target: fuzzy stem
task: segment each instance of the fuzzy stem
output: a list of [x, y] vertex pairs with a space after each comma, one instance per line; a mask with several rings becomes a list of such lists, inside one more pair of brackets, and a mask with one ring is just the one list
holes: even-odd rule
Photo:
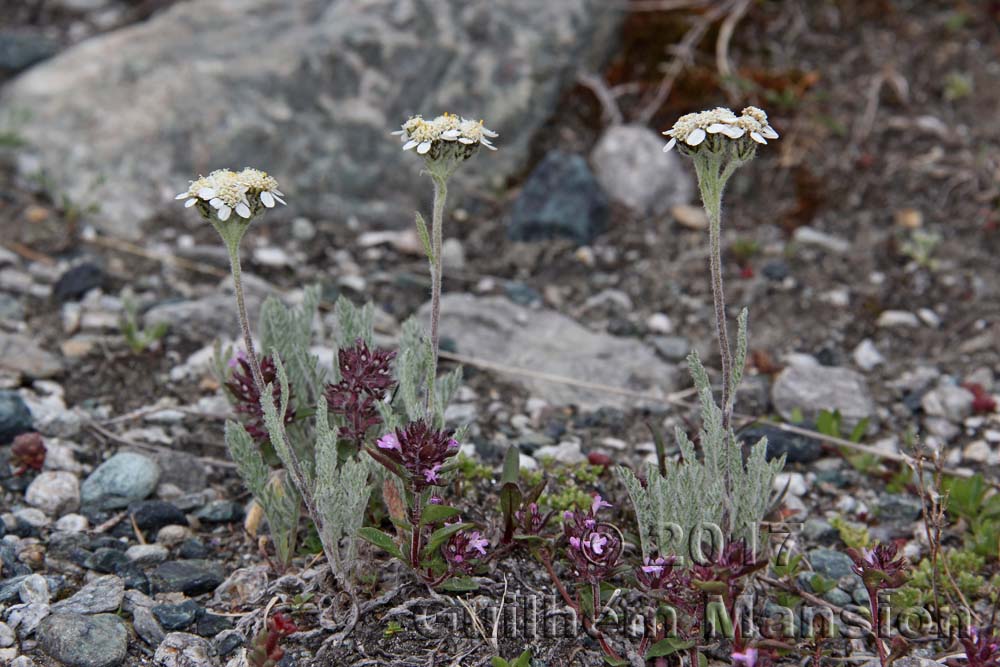
[[879, 615], [878, 588], [866, 584], [866, 588], [869, 595], [870, 609], [872, 616], [872, 631], [877, 650], [879, 657], [881, 667], [887, 667], [887, 662], [888, 658], [880, 636], [881, 625]]
[[[229, 253], [239, 318], [247, 354], [250, 362], [253, 377], [260, 396], [265, 396], [266, 386], [253, 345], [249, 320], [246, 309], [241, 277], [241, 266], [239, 254], [239, 244], [243, 233], [227, 233], [220, 230]], [[283, 421], [279, 420], [282, 438], [289, 453], [291, 471], [303, 501], [321, 536], [324, 535], [323, 524], [323, 517], [318, 510], [309, 483], [297, 454], [292, 446], [284, 427]], [[321, 538], [325, 554], [332, 570], [336, 570], [340, 560], [336, 545], [329, 545]], [[352, 587], [349, 578], [336, 571], [335, 574], [349, 593]]]
[[420, 561], [419, 557], [421, 544], [421, 528], [420, 524], [422, 515], [421, 494], [419, 491], [413, 491], [413, 506], [411, 509], [411, 525], [412, 523], [410, 557], [411, 567], [415, 570], [419, 569]]
[[430, 328], [432, 355], [432, 362], [428, 382], [425, 404], [428, 420], [430, 420], [434, 405], [435, 382], [437, 374], [439, 351], [439, 328], [443, 265], [442, 258], [443, 232], [443, 223], [444, 213], [447, 196], [447, 178], [437, 175], [431, 175], [434, 182], [434, 199], [431, 224], [431, 241], [432, 249], [431, 266], [432, 282]]
[[254, 348], [246, 307], [241, 277], [241, 264], [239, 250], [239, 239], [227, 239], [226, 243], [229, 254], [232, 275], [234, 282], [234, 289], [237, 303], [238, 315], [247, 356], [249, 360], [254, 381], [259, 392], [263, 395], [265, 385], [259, 361]]

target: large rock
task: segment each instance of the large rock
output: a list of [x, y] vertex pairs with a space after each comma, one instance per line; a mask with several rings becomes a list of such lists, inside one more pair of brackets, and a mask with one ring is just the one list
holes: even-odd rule
[[33, 338], [18, 334], [0, 332], [0, 368], [16, 372], [35, 379], [52, 377], [62, 372], [63, 368], [61, 359], [42, 349]]
[[143, 499], [152, 493], [158, 483], [160, 471], [155, 462], [149, 457], [131, 452], [120, 452], [103, 463], [86, 478], [81, 487], [81, 499], [83, 505], [101, 509], [115, 509], [127, 506], [131, 503]]
[[804, 419], [812, 421], [824, 410], [839, 411], [844, 429], [853, 429], [862, 419], [876, 420], [876, 406], [863, 376], [855, 371], [845, 368], [823, 366], [811, 360], [797, 359], [777, 376], [772, 389], [772, 399], [776, 408], [783, 418], [792, 420], [798, 411]]
[[597, 0], [365, 0], [193, 0], [176, 4], [147, 21], [86, 40], [25, 73], [6, 87], [0, 106], [33, 111], [19, 131], [35, 149], [21, 157], [24, 172], [44, 170], [60, 193], [82, 204], [100, 203], [102, 209], [94, 221], [118, 233], [138, 236], [142, 224], [170, 204], [181, 214], [171, 199], [192, 177], [218, 167], [257, 166], [277, 175], [292, 204], [394, 222], [411, 221], [416, 204], [428, 204], [429, 182], [418, 176], [423, 160], [402, 153], [399, 142], [389, 134], [411, 114], [435, 115], [445, 110], [484, 120], [500, 134], [500, 152], [479, 157], [460, 175], [483, 183], [487, 174], [497, 182], [523, 168], [531, 143], [580, 67], [595, 69], [609, 52], [622, 17], [620, 4]]
[[609, 196], [640, 214], [662, 214], [676, 205], [688, 204], [696, 190], [689, 166], [677, 151], [663, 152], [664, 137], [644, 125], [614, 125], [607, 129], [596, 144], [590, 156], [590, 161], [597, 179]]
[[[642, 392], [661, 397], [677, 389], [678, 373], [677, 368], [661, 360], [653, 349], [637, 340], [593, 332], [575, 321], [553, 310], [524, 308], [501, 297], [476, 297], [465, 294], [445, 295], [442, 301], [441, 334], [455, 342], [459, 353], [541, 374], [562, 376], [581, 383], [595, 383]], [[593, 410], [606, 406], [620, 408], [663, 403], [623, 396], [608, 391], [554, 381], [535, 376], [512, 374], [508, 378], [525, 386], [531, 393], [553, 405], [576, 405], [585, 410]], [[424, 305], [418, 317], [428, 318], [429, 306]]]
[[38, 630], [39, 644], [47, 654], [68, 667], [113, 667], [122, 663], [126, 656], [128, 632], [122, 620], [112, 614], [99, 614], [90, 616], [71, 613], [56, 613], [43, 620]]
[[567, 238], [581, 245], [590, 244], [596, 236], [606, 230], [609, 217], [609, 201], [584, 159], [578, 155], [552, 150], [532, 172], [514, 203], [510, 215], [508, 235], [514, 241], [528, 241]]

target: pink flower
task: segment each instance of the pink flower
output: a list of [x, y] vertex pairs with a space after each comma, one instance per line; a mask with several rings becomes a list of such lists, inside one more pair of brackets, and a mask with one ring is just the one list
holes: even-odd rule
[[425, 481], [430, 484], [436, 484], [439, 480], [438, 473], [441, 469], [441, 464], [435, 464], [434, 466], [424, 471]]
[[734, 664], [743, 664], [747, 667], [755, 667], [758, 654], [757, 648], [748, 648], [743, 652], [736, 652], [732, 653], [731, 658]]
[[571, 546], [575, 549], [579, 550], [581, 546], [581, 540], [577, 537], [570, 537], [569, 540]]
[[659, 576], [663, 571], [665, 569], [666, 563], [662, 557], [652, 561], [647, 557], [643, 560], [645, 564], [640, 568], [644, 573]]
[[604, 547], [608, 543], [608, 538], [599, 533], [592, 533], [590, 542], [591, 550], [598, 555], [603, 555]]
[[481, 537], [479, 531], [471, 532], [470, 538], [469, 547], [478, 551], [481, 555], [486, 556], [486, 549], [489, 545], [489, 541]]
[[605, 501], [604, 501], [600, 495], [594, 496], [591, 508], [591, 514], [595, 515], [600, 509], [605, 508], [611, 508], [613, 505]]
[[432, 495], [429, 500], [429, 504], [436, 505], [441, 505], [445, 502], [441, 497], [436, 495]]
[[401, 449], [399, 441], [395, 433], [391, 432], [380, 438], [377, 442], [377, 446], [382, 449], [393, 450], [399, 451]]

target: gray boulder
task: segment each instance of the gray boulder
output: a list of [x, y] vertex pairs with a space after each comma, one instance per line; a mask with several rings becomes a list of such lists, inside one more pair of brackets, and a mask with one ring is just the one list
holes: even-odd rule
[[[502, 297], [477, 297], [465, 294], [449, 294], [442, 299], [441, 337], [453, 340], [459, 353], [522, 369], [530, 369], [536, 376], [511, 374], [508, 379], [521, 384], [536, 396], [553, 405], [576, 405], [586, 411], [604, 407], [626, 408], [631, 406], [663, 404], [654, 400], [647, 401], [585, 386], [591, 382], [661, 396], [678, 389], [679, 374], [677, 367], [662, 361], [653, 348], [635, 339], [594, 332], [554, 310], [524, 308]], [[542, 378], [546, 374], [566, 377], [582, 384], [568, 384]], [[430, 308], [426, 304], [417, 316], [426, 320]]]
[[59, 191], [82, 205], [101, 204], [94, 222], [114, 232], [138, 237], [142, 224], [166, 208], [192, 177], [219, 167], [255, 166], [276, 174], [295, 207], [365, 217], [381, 223], [412, 221], [414, 206], [429, 204], [429, 184], [418, 176], [423, 160], [402, 153], [398, 140], [388, 134], [412, 114], [436, 115], [445, 110], [485, 120], [499, 135], [500, 152], [478, 157], [459, 175], [483, 184], [498, 183], [523, 168], [536, 133], [550, 117], [563, 90], [574, 80], [578, 67], [595, 69], [611, 49], [621, 18], [621, 5], [600, 0], [373, 0], [363, 3], [344, 0], [194, 0], [175, 4], [147, 21], [89, 39], [26, 72], [8, 85], [0, 99], [0, 106], [32, 110], [20, 132], [34, 149], [20, 156], [26, 174], [43, 168]]

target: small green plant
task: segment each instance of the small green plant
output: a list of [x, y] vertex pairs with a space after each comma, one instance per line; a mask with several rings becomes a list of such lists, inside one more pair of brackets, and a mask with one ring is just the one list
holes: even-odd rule
[[971, 96], [974, 91], [974, 82], [972, 76], [966, 72], [952, 71], [945, 78], [943, 94], [946, 101], [952, 102], [960, 100]]
[[933, 256], [942, 239], [941, 234], [919, 230], [914, 230], [909, 237], [902, 244], [900, 248], [901, 252], [915, 262], [919, 267], [935, 271], [939, 265], [938, 260]]
[[509, 661], [497, 656], [492, 658], [491, 663], [492, 667], [531, 667], [532, 653], [530, 649], [526, 649], [516, 658]]
[[139, 324], [138, 309], [134, 301], [128, 297], [123, 297], [123, 312], [118, 324], [123, 337], [130, 350], [135, 354], [141, 354], [159, 343], [169, 330], [169, 322], [160, 322], [144, 328]]
[[[869, 423], [868, 418], [861, 419], [850, 432], [844, 432], [842, 424], [842, 417], [838, 410], [822, 410], [816, 418], [816, 429], [819, 433], [833, 437], [848, 440], [854, 443], [860, 443], [868, 429]], [[867, 475], [875, 474], [881, 471], [881, 460], [873, 454], [858, 451], [845, 447], [840, 447], [841, 454], [850, 464], [854, 468], [860, 472]]]
[[993, 560], [997, 560], [1000, 547], [1000, 494], [992, 490], [981, 474], [977, 473], [969, 478], [945, 477], [942, 482], [942, 486], [947, 496], [947, 512], [955, 519], [963, 520], [967, 528], [965, 539], [966, 546], [975, 553]]
[[870, 535], [867, 528], [864, 524], [847, 521], [839, 515], [834, 517], [830, 520], [830, 524], [836, 529], [842, 542], [849, 547], [859, 550], [866, 548], [870, 545], [871, 541]]
[[404, 632], [404, 629], [402, 625], [396, 621], [389, 621], [384, 630], [383, 631], [383, 637], [387, 638], [391, 638], [395, 636]]

